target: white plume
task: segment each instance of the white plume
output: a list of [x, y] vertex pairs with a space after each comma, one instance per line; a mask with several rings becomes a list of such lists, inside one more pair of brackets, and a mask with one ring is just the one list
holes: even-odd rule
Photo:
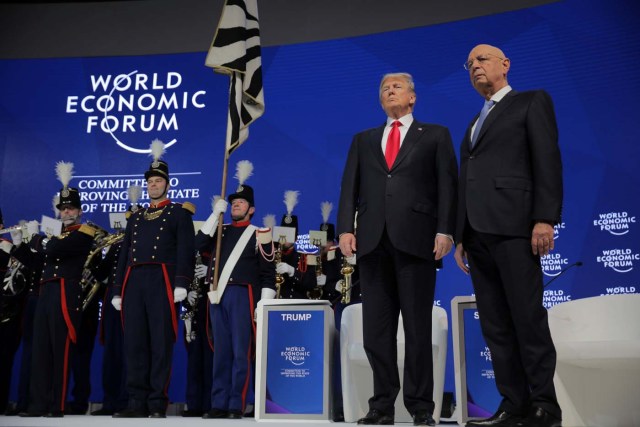
[[60, 213], [57, 207], [57, 206], [59, 203], [59, 193], [57, 193], [53, 196], [52, 201], [52, 206], [54, 214], [54, 217], [57, 218], [59, 217]]
[[128, 188], [127, 193], [128, 191], [128, 198], [132, 205], [136, 204], [140, 198], [142, 194], [142, 187], [137, 185], [133, 185]]
[[73, 176], [73, 172], [74, 164], [70, 162], [59, 161], [56, 165], [56, 174], [58, 179], [62, 184], [65, 189], [66, 189], [70, 181]]
[[253, 165], [250, 161], [246, 160], [240, 160], [236, 165], [236, 171], [235, 178], [239, 181], [239, 185], [242, 185], [253, 173]]
[[160, 159], [165, 152], [165, 145], [162, 141], [158, 139], [154, 139], [151, 144], [150, 147], [151, 152], [150, 153], [150, 154], [155, 162], [156, 161]]
[[276, 222], [276, 218], [274, 214], [268, 214], [263, 217], [263, 223], [264, 227], [271, 229], [275, 227]]
[[220, 195], [214, 195], [211, 200], [211, 209], [213, 212], [216, 202], [220, 199]]
[[328, 223], [328, 220], [331, 212], [333, 208], [333, 204], [329, 201], [325, 201], [321, 203], [321, 215], [322, 213], [323, 224], [324, 224]]
[[298, 197], [300, 193], [299, 191], [287, 190], [289, 191], [285, 191], [284, 196], [284, 202], [287, 209], [287, 214], [290, 215], [293, 211], [294, 207], [297, 205], [298, 201]]

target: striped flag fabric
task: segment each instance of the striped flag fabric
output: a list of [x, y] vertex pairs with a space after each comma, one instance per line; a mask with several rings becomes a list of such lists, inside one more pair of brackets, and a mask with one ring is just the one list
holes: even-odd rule
[[257, 4], [257, 0], [226, 0], [217, 30], [205, 62], [206, 66], [212, 67], [216, 72], [230, 75], [230, 87], [228, 120], [226, 142], [228, 156], [248, 138], [248, 126], [263, 114], [265, 109], [263, 90], [259, 26]]

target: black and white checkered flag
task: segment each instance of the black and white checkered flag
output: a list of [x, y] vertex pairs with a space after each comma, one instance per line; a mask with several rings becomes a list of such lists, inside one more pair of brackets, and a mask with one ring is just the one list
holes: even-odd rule
[[261, 62], [260, 39], [257, 4], [257, 0], [226, 0], [217, 30], [207, 56], [205, 64], [213, 68], [217, 72], [230, 75], [230, 92], [226, 146], [228, 156], [248, 138], [248, 126], [264, 113], [264, 101]]

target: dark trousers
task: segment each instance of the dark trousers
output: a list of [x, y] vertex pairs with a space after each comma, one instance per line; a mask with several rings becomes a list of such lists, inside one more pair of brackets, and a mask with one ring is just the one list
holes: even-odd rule
[[116, 412], [127, 408], [128, 396], [126, 389], [126, 371], [124, 349], [124, 341], [122, 323], [120, 312], [115, 309], [107, 297], [107, 301], [103, 304], [101, 325], [103, 342], [104, 346], [103, 350], [102, 373], [103, 397], [103, 409]]
[[543, 292], [542, 273], [538, 256], [533, 255], [529, 238], [499, 236], [476, 232], [467, 226], [463, 244], [467, 253], [483, 334], [491, 353], [497, 388], [503, 398], [500, 409], [516, 414], [525, 414], [530, 405], [539, 406], [560, 418], [562, 414], [557, 403], [553, 380], [556, 361], [556, 353], [550, 334], [546, 309], [542, 306]]
[[78, 330], [77, 340], [71, 360], [71, 372], [73, 380], [73, 385], [70, 394], [73, 398], [68, 405], [76, 412], [86, 412], [88, 408], [88, 404], [91, 391], [91, 360], [95, 344], [98, 323], [99, 299], [93, 299], [82, 314], [80, 326]]
[[397, 340], [398, 316], [402, 312], [405, 335], [405, 353], [403, 387], [404, 404], [411, 414], [419, 410], [433, 411], [433, 374], [431, 326], [432, 320], [432, 311], [435, 287], [435, 265], [433, 261], [421, 259], [395, 249], [391, 243], [385, 230], [377, 249], [359, 259], [360, 279], [362, 295], [364, 348], [373, 371], [374, 394], [369, 400], [369, 409], [377, 409], [387, 414], [393, 414], [395, 401], [400, 388], [397, 360]]
[[170, 379], [173, 349], [175, 337], [172, 318], [173, 314], [170, 306], [173, 302], [173, 294], [170, 302], [161, 266], [150, 265], [133, 268], [125, 288], [123, 300], [124, 334], [127, 374], [127, 389], [129, 396], [129, 408], [138, 411], [165, 412], [168, 404], [168, 388]]
[[189, 411], [198, 412], [208, 412], [211, 408], [212, 369], [214, 353], [209, 344], [207, 333], [207, 321], [208, 323], [207, 310], [208, 300], [206, 296], [198, 300], [198, 310], [192, 321], [192, 330], [195, 331], [195, 338], [191, 342], [187, 343], [187, 374], [186, 403]]
[[213, 332], [214, 351], [211, 402], [211, 408], [244, 412], [246, 404], [254, 404], [253, 368], [254, 350], [253, 346], [254, 336], [251, 300], [249, 296], [252, 290], [246, 286], [236, 285], [231, 285], [226, 287], [222, 298], [219, 304], [210, 305], [210, 314]]
[[68, 332], [68, 328], [63, 316], [61, 301], [61, 293], [60, 282], [46, 282], [42, 287], [35, 314], [33, 340], [29, 412], [57, 412], [64, 411], [67, 384], [70, 353], [73, 347]]
[[21, 336], [21, 321], [23, 309], [23, 304], [24, 294], [21, 296], [3, 296], [4, 299], [2, 308], [7, 310], [3, 313], [3, 321], [0, 325], [0, 341], [1, 345], [0, 352], [0, 414], [4, 414], [7, 408], [15, 354], [20, 344]]
[[22, 320], [22, 351], [18, 390], [18, 396], [16, 408], [17, 412], [22, 412], [27, 411], [30, 391], [31, 366], [34, 330], [34, 320], [36, 308], [38, 301], [38, 294], [37, 289], [29, 292], [27, 298], [24, 312]]

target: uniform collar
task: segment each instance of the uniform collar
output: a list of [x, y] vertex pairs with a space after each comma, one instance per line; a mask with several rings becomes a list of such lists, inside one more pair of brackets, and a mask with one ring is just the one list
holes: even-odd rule
[[171, 203], [172, 202], [168, 199], [166, 199], [161, 202], [157, 204], [154, 205], [152, 202], [149, 207], [152, 208], [161, 208]]
[[64, 232], [70, 232], [78, 230], [81, 226], [81, 224], [75, 224], [64, 228]]
[[247, 221], [243, 221], [235, 222], [237, 221], [232, 221], [231, 226], [234, 227], [246, 227], [250, 225], [250, 221], [248, 219]]

